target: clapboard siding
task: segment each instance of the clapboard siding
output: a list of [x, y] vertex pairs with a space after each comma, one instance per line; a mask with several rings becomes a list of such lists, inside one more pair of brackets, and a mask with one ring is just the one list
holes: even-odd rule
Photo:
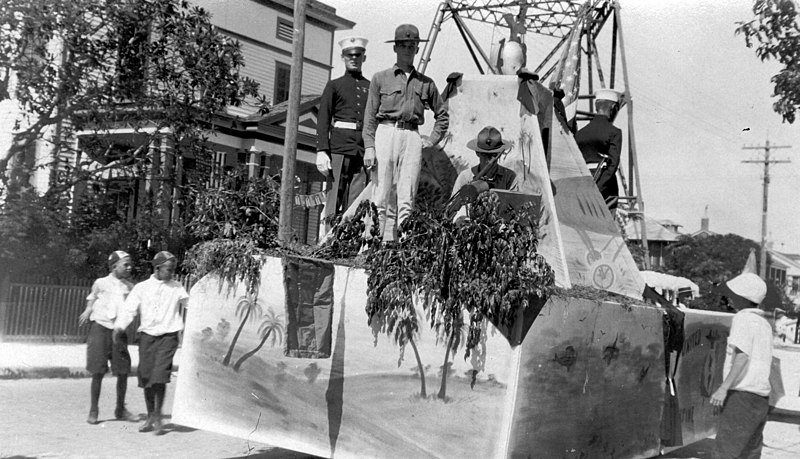
[[[192, 0], [192, 4], [203, 7], [212, 14], [211, 22], [217, 26], [235, 33], [279, 48], [288, 52], [292, 52], [292, 43], [277, 38], [278, 17], [289, 22], [293, 22], [293, 17], [291, 13], [285, 13], [253, 1], [209, 0]], [[308, 20], [306, 26], [304, 53], [305, 57], [327, 65], [331, 64], [331, 43], [333, 39], [332, 25], [328, 30]]]

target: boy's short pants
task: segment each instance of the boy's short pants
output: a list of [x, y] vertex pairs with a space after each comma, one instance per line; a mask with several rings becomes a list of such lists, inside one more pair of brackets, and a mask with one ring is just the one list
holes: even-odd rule
[[131, 367], [131, 358], [127, 346], [127, 338], [124, 331], [120, 337], [120, 343], [114, 343], [112, 337], [113, 331], [101, 325], [96, 322], [92, 321], [87, 341], [87, 361], [86, 368], [89, 373], [94, 374], [103, 374], [107, 373], [109, 369], [108, 362], [111, 361], [111, 371], [113, 375], [126, 375], [130, 373]]
[[158, 383], [169, 383], [172, 370], [172, 361], [178, 347], [178, 331], [157, 336], [153, 336], [145, 333], [140, 333], [139, 338], [139, 363], [138, 367], [139, 387], [146, 388]]

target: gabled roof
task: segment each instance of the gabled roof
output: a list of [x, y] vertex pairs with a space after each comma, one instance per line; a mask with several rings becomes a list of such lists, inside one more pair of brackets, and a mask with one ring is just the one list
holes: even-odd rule
[[[654, 241], [673, 242], [678, 240], [681, 235], [663, 226], [656, 220], [651, 218], [645, 217], [645, 224], [646, 236], [648, 241]], [[634, 240], [641, 240], [641, 221], [631, 219], [625, 227], [625, 232], [629, 239]]]
[[[306, 13], [307, 17], [311, 18], [334, 27], [335, 30], [343, 30], [352, 29], [356, 23], [336, 15], [336, 9], [318, 0], [309, 0], [307, 4]], [[293, 11], [294, 3], [292, 0], [259, 0], [266, 3], [271, 2]]]
[[[215, 122], [216, 126], [223, 132], [232, 136], [247, 139], [259, 138], [264, 140], [269, 139], [281, 143], [285, 140], [286, 123], [288, 112], [288, 100], [270, 107], [270, 112], [264, 115], [255, 114], [242, 118], [229, 114], [219, 114]], [[316, 151], [316, 118], [318, 111], [318, 107], [321, 96], [317, 94], [313, 95], [302, 95], [299, 108], [298, 146], [311, 150]]]

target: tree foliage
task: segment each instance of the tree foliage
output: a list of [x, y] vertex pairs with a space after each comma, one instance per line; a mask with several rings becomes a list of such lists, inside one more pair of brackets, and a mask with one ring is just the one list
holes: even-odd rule
[[795, 122], [797, 108], [800, 104], [800, 28], [797, 21], [797, 7], [794, 0], [755, 0], [753, 7], [754, 19], [744, 22], [737, 22], [736, 34], [743, 35], [748, 48], [754, 48], [757, 55], [762, 61], [775, 60], [783, 66], [779, 73], [770, 79], [774, 84], [774, 95], [778, 99], [773, 105], [774, 111], [781, 115], [784, 121], [791, 123]]
[[152, 202], [142, 204], [140, 213], [132, 221], [125, 221], [114, 202], [101, 195], [90, 201], [74, 206], [62, 195], [39, 196], [31, 190], [24, 190], [0, 203], [0, 264], [5, 272], [19, 278], [42, 276], [66, 281], [72, 279], [93, 279], [108, 274], [107, 257], [113, 250], [123, 250], [131, 254], [134, 262], [134, 278], [142, 278], [153, 272], [148, 262], [159, 250], [169, 250], [180, 257], [193, 242], [193, 238], [187, 234], [182, 225], [165, 222]]
[[701, 297], [692, 301], [691, 306], [700, 309], [721, 310], [719, 295], [712, 290], [712, 285], [729, 280], [740, 273], [744, 267], [751, 249], [759, 250], [759, 245], [750, 240], [734, 234], [725, 234], [694, 238], [687, 236], [683, 236], [676, 242], [668, 247], [664, 262], [664, 270], [669, 274], [688, 278], [699, 285]]
[[[85, 149], [81, 162], [63, 177], [55, 192], [65, 189], [74, 183], [98, 177], [109, 169], [127, 168], [133, 172], [141, 172], [149, 147], [156, 140], [167, 143], [179, 156], [203, 159], [210, 152], [207, 142], [215, 117], [229, 105], [255, 104], [254, 109], [266, 107], [267, 101], [259, 95], [257, 82], [239, 75], [244, 62], [239, 43], [219, 33], [209, 21], [209, 13], [182, 0], [7, 0], [0, 4], [0, 102], [12, 98], [21, 109], [14, 146], [0, 158], [0, 172], [5, 172], [10, 159], [23, 153], [38, 138], [51, 142], [55, 151], [53, 161], [64, 154], [76, 156]], [[117, 127], [133, 131], [122, 143], [109, 135]], [[80, 132], [80, 145], [75, 141]]]
[[510, 217], [503, 218], [498, 211], [498, 197], [489, 191], [480, 195], [471, 208], [471, 219], [465, 224], [456, 224], [437, 213], [415, 209], [404, 224], [400, 242], [384, 244], [367, 256], [366, 265], [368, 276], [368, 298], [366, 312], [374, 334], [383, 333], [392, 335], [403, 351], [405, 343], [412, 341], [420, 326], [420, 320], [414, 307], [414, 295], [422, 295], [427, 323], [436, 333], [437, 339], [445, 344], [445, 359], [440, 398], [445, 398], [445, 387], [450, 353], [464, 345], [466, 358], [480, 342], [483, 324], [488, 320], [497, 326], [511, 328], [519, 311], [527, 308], [534, 297], [546, 297], [554, 286], [554, 271], [537, 252], [539, 216], [532, 218], [526, 210], [516, 212]]

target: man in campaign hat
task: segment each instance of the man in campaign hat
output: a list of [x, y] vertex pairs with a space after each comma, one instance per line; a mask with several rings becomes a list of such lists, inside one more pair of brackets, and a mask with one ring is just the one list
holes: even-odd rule
[[619, 191], [616, 177], [616, 173], [619, 166], [622, 142], [622, 133], [620, 129], [614, 126], [613, 122], [618, 110], [622, 93], [612, 89], [600, 89], [595, 94], [595, 107], [596, 113], [593, 119], [575, 134], [575, 139], [590, 172], [595, 178], [598, 188], [612, 213], [617, 208]]
[[345, 75], [328, 82], [322, 94], [317, 122], [317, 155], [316, 164], [319, 171], [329, 179], [328, 197], [323, 212], [323, 218], [328, 222], [330, 217], [343, 213], [355, 198], [361, 193], [368, 182], [369, 177], [363, 166], [364, 144], [362, 136], [364, 113], [370, 82], [362, 74], [362, 65], [366, 58], [367, 39], [360, 37], [348, 37], [339, 41], [342, 59], [345, 64]]
[[763, 441], [763, 432], [769, 409], [769, 397], [771, 390], [770, 377], [773, 349], [773, 333], [764, 311], [758, 308], [768, 292], [766, 284], [756, 273], [745, 272], [726, 282], [720, 290], [732, 308], [738, 311], [733, 318], [727, 344], [722, 385], [711, 395], [710, 404], [722, 408], [715, 443], [714, 458], [760, 457]]
[[[516, 175], [513, 171], [498, 164], [499, 155], [510, 149], [511, 145], [503, 140], [500, 132], [494, 126], [485, 126], [477, 135], [475, 139], [471, 139], [465, 146], [475, 152], [479, 159], [479, 164], [461, 172], [456, 179], [453, 189], [453, 195], [464, 186], [478, 179], [487, 183], [489, 189], [513, 190], [517, 189]], [[476, 177], [482, 172], [481, 177]]]
[[[464, 170], [456, 177], [452, 193], [453, 197], [460, 192], [471, 196], [486, 189], [517, 190], [516, 174], [511, 170], [498, 164], [499, 157], [511, 148], [510, 144], [504, 141], [499, 130], [492, 126], [486, 126], [479, 132], [475, 138], [467, 142], [466, 147], [476, 152], [480, 164]], [[467, 210], [465, 206], [456, 211], [454, 221], [463, 221], [467, 215]], [[475, 181], [482, 181], [483, 185], [476, 185]], [[466, 190], [465, 187], [474, 187], [474, 190]]]
[[109, 360], [111, 373], [117, 377], [115, 418], [119, 420], [130, 420], [133, 416], [126, 408], [125, 404], [128, 376], [131, 369], [131, 358], [127, 348], [127, 337], [123, 334], [119, 340], [113, 340], [114, 322], [125, 301], [133, 285], [130, 281], [132, 267], [130, 255], [124, 251], [118, 250], [111, 253], [107, 260], [109, 275], [95, 280], [86, 299], [86, 308], [79, 318], [79, 325], [89, 322], [90, 326], [87, 342], [87, 360], [86, 369], [92, 376], [90, 395], [90, 411], [87, 420], [88, 424], [98, 424], [99, 400], [103, 378], [109, 370]]
[[[420, 39], [418, 28], [409, 24], [404, 24], [396, 27], [394, 39], [386, 42], [392, 43], [396, 58], [395, 66], [374, 74], [370, 87], [365, 113], [363, 134], [365, 147], [364, 165], [368, 168], [377, 167], [372, 176], [375, 188], [372, 199], [378, 209], [380, 229], [384, 241], [394, 240], [396, 236], [395, 217], [400, 228], [411, 212], [416, 194], [421, 163], [421, 153], [423, 148], [436, 145], [447, 131], [449, 120], [446, 108], [432, 79], [416, 71], [413, 65], [413, 60], [419, 50], [419, 43], [427, 40]], [[436, 121], [430, 136], [426, 138], [420, 136], [418, 127], [424, 123], [424, 109], [432, 110]]]
[[114, 324], [115, 339], [133, 320], [136, 315], [140, 316], [139, 366], [138, 371], [139, 387], [143, 388], [147, 411], [147, 421], [139, 428], [140, 433], [154, 431], [158, 434], [162, 433], [162, 411], [166, 390], [166, 383], [170, 382], [170, 375], [172, 371], [172, 360], [179, 344], [179, 333], [183, 328], [182, 309], [186, 306], [189, 296], [182, 284], [173, 279], [177, 263], [176, 257], [168, 251], [162, 251], [157, 253], [151, 262], [154, 272], [150, 278], [134, 286]]

